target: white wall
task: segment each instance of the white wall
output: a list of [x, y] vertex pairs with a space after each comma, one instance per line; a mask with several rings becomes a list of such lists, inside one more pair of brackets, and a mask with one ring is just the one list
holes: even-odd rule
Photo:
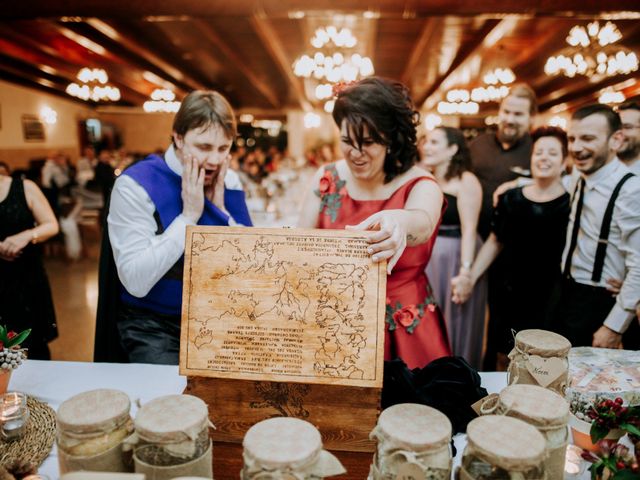
[[[42, 157], [52, 150], [59, 150], [71, 156], [72, 160], [76, 159], [79, 151], [78, 121], [92, 116], [92, 111], [89, 107], [70, 100], [51, 95], [32, 89], [5, 82], [0, 80], [0, 159], [15, 167], [26, 166], [30, 158]], [[40, 115], [41, 109], [46, 105], [57, 112], [57, 123], [53, 125], [45, 124], [45, 141], [24, 141], [22, 126], [22, 115]]]

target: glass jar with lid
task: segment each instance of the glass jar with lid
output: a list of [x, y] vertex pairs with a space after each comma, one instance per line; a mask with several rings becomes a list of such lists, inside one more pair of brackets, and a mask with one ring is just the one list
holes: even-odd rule
[[147, 477], [156, 480], [170, 479], [181, 476], [198, 476], [213, 479], [211, 443], [209, 436], [209, 425], [208, 409], [205, 402], [198, 398], [190, 395], [169, 395], [154, 399], [143, 405], [136, 414], [135, 423], [137, 441], [134, 452], [135, 473], [144, 473]]
[[58, 454], [60, 473], [82, 470], [110, 472], [132, 472], [131, 460], [123, 452], [124, 441], [133, 431], [133, 423], [130, 416], [130, 399], [124, 392], [111, 389], [99, 389], [81, 393], [68, 399], [61, 404], [56, 413]]
[[422, 478], [432, 480], [449, 480], [451, 476], [451, 465], [452, 461], [450, 444], [452, 432], [452, 425], [448, 418], [438, 410], [424, 405], [408, 403], [395, 405], [384, 410], [380, 416], [371, 437], [377, 439], [377, 449], [370, 469], [369, 480], [381, 480], [401, 478]]

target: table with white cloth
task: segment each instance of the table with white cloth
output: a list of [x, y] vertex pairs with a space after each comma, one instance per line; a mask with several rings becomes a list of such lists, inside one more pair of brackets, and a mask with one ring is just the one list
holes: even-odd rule
[[[85, 391], [100, 388], [109, 388], [118, 389], [127, 393], [132, 401], [132, 416], [134, 416], [139, 404], [143, 404], [156, 397], [171, 394], [182, 393], [186, 385], [186, 377], [178, 375], [178, 366], [135, 364], [118, 364], [28, 360], [14, 372], [9, 385], [10, 390], [24, 392], [49, 405], [56, 411], [62, 402], [72, 396]], [[506, 373], [496, 372], [481, 373], [482, 385], [490, 393], [497, 393], [507, 385]], [[39, 473], [47, 475], [51, 480], [59, 478], [57, 451], [55, 445], [52, 452], [39, 469]], [[454, 461], [454, 466], [459, 465], [466, 440], [465, 435], [460, 434], [454, 438], [457, 454]], [[572, 479], [589, 478], [584, 473], [579, 476], [571, 476]], [[347, 476], [340, 478], [351, 478]]]

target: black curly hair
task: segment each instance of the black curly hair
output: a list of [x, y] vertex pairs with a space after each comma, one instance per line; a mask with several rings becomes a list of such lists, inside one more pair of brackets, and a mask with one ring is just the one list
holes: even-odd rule
[[417, 144], [417, 128], [420, 116], [411, 99], [408, 88], [399, 82], [379, 77], [368, 77], [344, 88], [337, 96], [332, 116], [339, 129], [345, 120], [358, 146], [361, 150], [365, 138], [364, 131], [366, 127], [372, 140], [387, 147], [387, 152], [383, 167], [385, 175], [384, 182], [387, 183], [397, 176], [409, 170], [419, 159]]

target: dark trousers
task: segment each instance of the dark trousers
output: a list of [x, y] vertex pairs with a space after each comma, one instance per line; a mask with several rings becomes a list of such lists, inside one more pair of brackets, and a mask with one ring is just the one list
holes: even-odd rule
[[[565, 278], [558, 282], [555, 291], [550, 313], [548, 317], [549, 321], [548, 328], [566, 337], [574, 347], [581, 346], [592, 346], [593, 335], [602, 325], [616, 301], [614, 296], [604, 288], [581, 284], [571, 279]], [[623, 344], [625, 349], [637, 349], [640, 341], [640, 334], [637, 320], [634, 319], [627, 331], [623, 336]]]
[[166, 315], [134, 307], [122, 305], [118, 321], [118, 329], [122, 346], [128, 357], [129, 363], [141, 363], [178, 365], [179, 361], [180, 337], [180, 316]]

